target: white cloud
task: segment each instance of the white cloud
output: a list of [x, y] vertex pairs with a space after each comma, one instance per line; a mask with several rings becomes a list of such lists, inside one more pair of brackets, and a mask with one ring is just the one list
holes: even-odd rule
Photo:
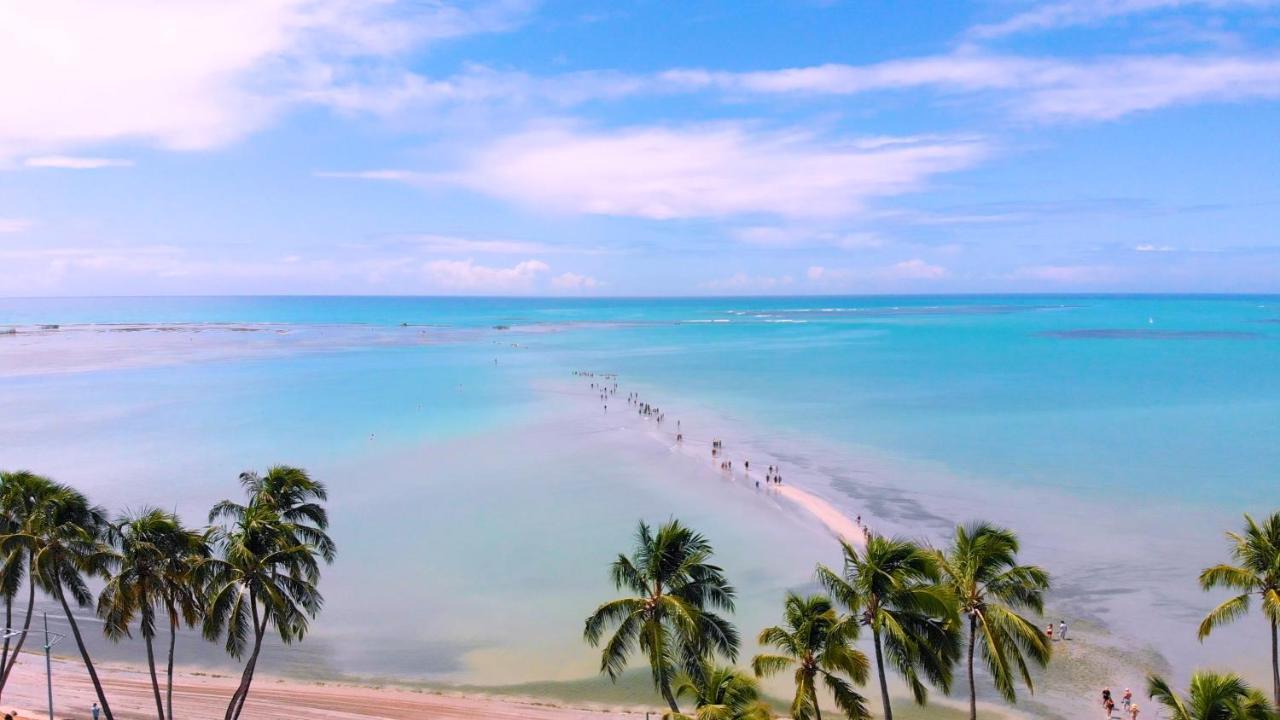
[[1144, 244], [1140, 244], [1134, 247], [1134, 250], [1138, 252], [1172, 252], [1176, 250], [1174, 247], [1166, 245]]
[[551, 270], [547, 264], [538, 260], [526, 260], [509, 267], [492, 267], [475, 264], [471, 259], [463, 260], [437, 260], [426, 263], [423, 268], [426, 278], [435, 286], [443, 290], [473, 292], [507, 292], [531, 289], [536, 276]]
[[380, 61], [425, 41], [508, 28], [525, 13], [525, 2], [479, 2], [463, 7], [448, 3], [359, 2], [355, 0], [191, 0], [184, 2], [65, 0], [17, 0], [0, 5], [0, 98], [0, 159], [22, 152], [52, 152], [114, 141], [137, 141], [175, 149], [204, 149], [227, 143], [267, 124], [275, 116], [326, 88], [351, 80], [352, 74], [380, 71]]
[[130, 167], [134, 165], [133, 160], [111, 158], [55, 155], [50, 155], [26, 158], [23, 163], [25, 167], [40, 168], [73, 169], [95, 169], [115, 167]]
[[1223, 9], [1234, 7], [1258, 9], [1276, 5], [1275, 0], [1067, 0], [1062, 2], [1045, 3], [1000, 22], [976, 26], [969, 31], [972, 36], [980, 38], [997, 38], [1026, 32], [1043, 31], [1074, 26], [1096, 24], [1121, 17], [1167, 10], [1180, 10], [1196, 7]]
[[811, 266], [807, 269], [806, 276], [810, 281], [820, 284], [837, 285], [855, 281], [894, 281], [939, 280], [949, 277], [950, 273], [945, 267], [929, 263], [921, 259], [916, 258], [881, 267], [852, 269], [846, 268], [830, 268], [818, 265]]
[[791, 275], [776, 276], [760, 276], [752, 275], [742, 272], [738, 272], [726, 278], [715, 279], [700, 283], [702, 288], [715, 291], [750, 291], [773, 290], [790, 286], [795, 281]]
[[850, 141], [821, 139], [805, 131], [769, 132], [735, 124], [684, 127], [645, 127], [616, 130], [589, 130], [567, 127], [539, 129], [504, 137], [473, 154], [457, 172], [440, 176], [438, 180], [463, 185], [476, 191], [532, 206], [556, 211], [666, 219], [761, 214], [794, 217], [837, 217], [855, 214], [873, 197], [898, 195], [918, 190], [933, 176], [975, 165], [989, 150], [979, 139], [960, 137], [862, 148]]
[[34, 223], [30, 220], [18, 218], [10, 218], [0, 217], [0, 234], [23, 232], [31, 227]]
[[602, 284], [594, 277], [571, 272], [566, 272], [551, 279], [551, 286], [559, 289], [570, 290], [593, 289]]
[[911, 259], [889, 266], [881, 271], [882, 276], [891, 279], [931, 280], [945, 278], [949, 273], [945, 267], [928, 263], [920, 259]]

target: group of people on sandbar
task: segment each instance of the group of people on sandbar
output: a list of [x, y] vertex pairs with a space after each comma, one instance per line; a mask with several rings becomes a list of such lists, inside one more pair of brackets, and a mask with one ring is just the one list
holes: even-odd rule
[[[1121, 710], [1121, 717], [1128, 716], [1130, 720], [1137, 720], [1140, 710], [1137, 704], [1132, 702], [1132, 691], [1127, 687], [1120, 699], [1119, 709]], [[1102, 689], [1102, 702], [1107, 718], [1114, 718], [1117, 707], [1115, 700], [1113, 699], [1111, 689], [1109, 687]]]

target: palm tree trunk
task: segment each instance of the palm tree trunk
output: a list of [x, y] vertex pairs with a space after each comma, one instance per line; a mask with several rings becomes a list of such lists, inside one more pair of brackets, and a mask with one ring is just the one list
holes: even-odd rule
[[678, 714], [680, 711], [678, 705], [670, 688], [668, 682], [664, 681], [661, 685], [660, 691], [664, 699], [673, 713]]
[[974, 673], [974, 661], [976, 638], [976, 617], [970, 614], [969, 623], [969, 633], [967, 655], [967, 664], [970, 695], [970, 720], [977, 720], [976, 699], [976, 687]]
[[22, 633], [18, 637], [12, 653], [9, 657], [7, 664], [0, 675], [0, 692], [2, 692], [21, 651], [27, 637], [34, 612], [35, 582], [29, 578], [28, 583], [29, 594], [25, 620]]
[[875, 657], [877, 668], [885, 720], [892, 720], [893, 716], [888, 692], [886, 675], [884, 670], [881, 639], [879, 628], [873, 628], [873, 634]]
[[173, 686], [174, 658], [175, 653], [177, 621], [172, 608], [170, 608], [170, 640], [168, 652], [168, 656], [166, 680], [166, 716], [167, 720], [173, 720], [173, 708], [172, 704]]
[[153, 637], [148, 633], [144, 638], [146, 648], [148, 665], [158, 716], [158, 720], [165, 720], [164, 708], [156, 669], [153, 645]]
[[[8, 661], [11, 639], [8, 633], [12, 630], [12, 597], [6, 596], [5, 599], [5, 626], [4, 624], [5, 636], [3, 646], [3, 652], [0, 656], [0, 675], [2, 675], [4, 669], [7, 665]], [[0, 682], [0, 693], [2, 691], [4, 683]]]
[[250, 590], [250, 604], [253, 614], [254, 638], [254, 648], [242, 674], [241, 682], [231, 699], [223, 720], [236, 720], [241, 712], [251, 684], [265, 631], [265, 622], [260, 622], [256, 602], [256, 593]]
[[1280, 705], [1280, 648], [1278, 648], [1277, 627], [1277, 623], [1275, 619], [1270, 620], [1271, 640], [1271, 652], [1273, 683], [1273, 692], [1275, 704]]
[[109, 705], [94, 667], [71, 609], [67, 602], [59, 584], [55, 589], [55, 594], [63, 608], [77, 645], [95, 690], [105, 720], [113, 720], [113, 716]]
[[821, 710], [819, 704], [819, 698], [816, 686], [816, 677], [811, 682], [811, 696], [815, 713], [815, 720], [822, 720]]

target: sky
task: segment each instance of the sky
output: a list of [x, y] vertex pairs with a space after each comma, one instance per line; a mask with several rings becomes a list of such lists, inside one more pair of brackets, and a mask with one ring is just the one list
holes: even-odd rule
[[0, 296], [225, 294], [666, 295], [1031, 292], [1280, 292], [1280, 0], [977, 0], [969, 3], [813, 0], [538, 2], [531, 0], [0, 0]]

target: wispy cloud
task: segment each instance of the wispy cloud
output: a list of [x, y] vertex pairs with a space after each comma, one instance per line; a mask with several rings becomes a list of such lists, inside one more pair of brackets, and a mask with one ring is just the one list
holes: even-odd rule
[[19, 233], [28, 229], [34, 224], [31, 220], [19, 218], [12, 218], [0, 217], [0, 234]]
[[1039, 265], [1018, 268], [1012, 274], [1013, 279], [1043, 281], [1057, 284], [1088, 285], [1111, 281], [1119, 277], [1119, 269], [1108, 265]]
[[733, 229], [732, 235], [744, 243], [760, 247], [772, 248], [830, 247], [846, 250], [862, 250], [883, 248], [888, 243], [880, 234], [866, 231], [842, 232], [791, 226], [750, 226]]
[[774, 276], [754, 275], [743, 272], [738, 272], [726, 277], [709, 280], [699, 284], [702, 289], [720, 292], [749, 292], [774, 291], [791, 287], [795, 279], [789, 275]]
[[1000, 93], [1000, 104], [1016, 115], [1038, 120], [1111, 120], [1137, 112], [1199, 102], [1228, 102], [1280, 98], [1280, 58], [1273, 56], [1201, 56], [1179, 55], [1121, 56], [1075, 61], [995, 55], [967, 49], [953, 54], [891, 61], [863, 66], [835, 64], [756, 72], [734, 73], [687, 70], [666, 72], [663, 77], [673, 84], [751, 94], [824, 95], [851, 95], [880, 91], [928, 88], [947, 93]]
[[969, 31], [969, 35], [976, 38], [991, 39], [1029, 32], [1045, 31], [1076, 26], [1098, 24], [1127, 16], [1173, 10], [1183, 10], [1197, 7], [1217, 10], [1234, 8], [1255, 9], [1274, 7], [1277, 3], [1273, 0], [1065, 0], [1067, 1], [1045, 3], [1001, 21], [975, 26]]
[[81, 170], [120, 167], [131, 167], [135, 164], [132, 160], [111, 158], [57, 155], [49, 155], [26, 158], [23, 163], [25, 167], [38, 168], [48, 168]]
[[971, 167], [990, 152], [985, 142], [977, 138], [961, 137], [863, 148], [852, 140], [822, 138], [804, 130], [766, 131], [737, 123], [683, 127], [644, 127], [615, 130], [594, 130], [565, 126], [534, 130], [498, 139], [466, 159], [459, 170], [440, 179], [484, 193], [539, 208], [567, 212], [665, 219], [761, 214], [794, 217], [832, 217], [857, 214], [872, 197], [900, 195], [918, 190], [936, 175]]
[[542, 243], [518, 240], [496, 239], [480, 239], [447, 235], [427, 234], [396, 236], [397, 241], [411, 246], [420, 252], [439, 254], [467, 254], [471, 253], [492, 254], [514, 254], [518, 255], [541, 254], [557, 252], [561, 249]]
[[850, 282], [865, 281], [917, 281], [940, 280], [950, 276], [950, 271], [945, 267], [927, 262], [917, 257], [884, 266], [865, 268], [833, 268], [820, 265], [809, 266], [805, 275], [811, 282], [829, 286], [847, 286]]

